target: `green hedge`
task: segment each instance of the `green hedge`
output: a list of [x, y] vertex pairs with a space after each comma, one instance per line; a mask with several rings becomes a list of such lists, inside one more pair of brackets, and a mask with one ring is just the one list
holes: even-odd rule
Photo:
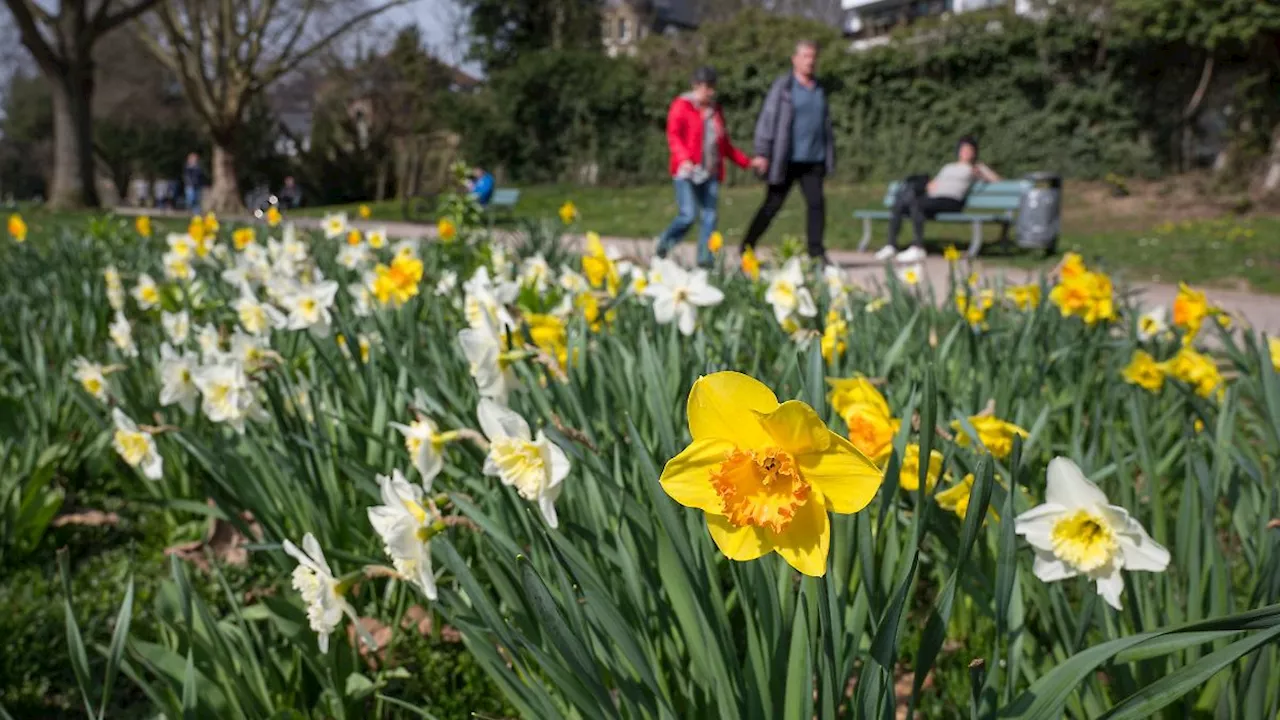
[[[839, 152], [840, 180], [882, 180], [935, 169], [951, 154], [956, 138], [969, 133], [981, 138], [984, 158], [1006, 175], [1047, 168], [1071, 177], [1094, 178], [1108, 174], [1156, 176], [1177, 167], [1183, 109], [1199, 78], [1204, 56], [1184, 46], [1115, 27], [1109, 28], [1063, 13], [1036, 23], [999, 9], [953, 17], [915, 30], [915, 37], [862, 53], [845, 52], [846, 43], [827, 26], [750, 11], [689, 36], [650, 39], [635, 58], [606, 58], [593, 51], [544, 51], [527, 56], [515, 67], [494, 73], [487, 91], [466, 100], [457, 115], [469, 159], [504, 170], [511, 181], [582, 180], [579, 168], [594, 161], [601, 183], [657, 182], [666, 178], [665, 112], [672, 97], [685, 89], [691, 69], [706, 62], [721, 71], [719, 94], [735, 142], [749, 150], [757, 112], [772, 80], [786, 70], [795, 39], [812, 36], [825, 44], [819, 74], [829, 90]], [[1275, 74], [1243, 48], [1217, 50], [1219, 73]]]

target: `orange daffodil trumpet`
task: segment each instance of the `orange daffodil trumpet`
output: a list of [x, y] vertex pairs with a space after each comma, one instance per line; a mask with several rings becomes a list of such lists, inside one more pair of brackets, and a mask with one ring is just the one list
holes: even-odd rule
[[881, 484], [881, 473], [871, 461], [844, 438], [828, 429], [814, 409], [796, 399], [781, 403], [767, 386], [744, 374], [725, 371], [705, 376], [693, 383], [687, 406], [692, 443], [665, 465], [660, 481], [664, 490], [680, 504], [705, 511], [711, 537], [725, 557], [740, 561], [752, 560], [774, 551], [802, 574], [824, 576], [830, 539], [829, 511], [846, 514], [860, 511], [870, 502]]

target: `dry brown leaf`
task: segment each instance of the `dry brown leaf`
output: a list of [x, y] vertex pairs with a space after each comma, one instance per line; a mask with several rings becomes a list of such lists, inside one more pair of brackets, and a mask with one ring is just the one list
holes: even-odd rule
[[119, 524], [119, 516], [114, 512], [106, 512], [91, 509], [60, 515], [54, 518], [51, 523], [52, 527], [75, 526], [98, 527], [105, 526], [115, 526]]

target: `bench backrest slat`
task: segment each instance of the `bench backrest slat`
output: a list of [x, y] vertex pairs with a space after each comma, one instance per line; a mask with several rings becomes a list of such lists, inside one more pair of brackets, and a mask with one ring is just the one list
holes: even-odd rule
[[[985, 210], [1016, 210], [1023, 194], [1034, 185], [1028, 180], [1004, 180], [992, 183], [977, 183], [966, 198], [966, 209]], [[895, 181], [888, 186], [883, 202], [885, 207], [892, 207], [901, 182]]]
[[516, 204], [520, 195], [520, 190], [516, 189], [496, 189], [490, 200], [490, 205], [503, 206]]

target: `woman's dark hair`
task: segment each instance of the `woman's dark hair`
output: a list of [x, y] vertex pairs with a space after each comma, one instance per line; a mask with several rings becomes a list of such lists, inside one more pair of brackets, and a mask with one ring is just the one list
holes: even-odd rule
[[956, 153], [958, 154], [961, 147], [965, 145], [968, 145], [973, 148], [974, 154], [974, 159], [976, 160], [979, 154], [979, 144], [976, 138], [971, 135], [965, 135], [958, 140], [956, 146]]
[[717, 73], [714, 68], [707, 66], [701, 66], [693, 74], [692, 81], [694, 85], [699, 85], [704, 84], [714, 88], [717, 83]]

